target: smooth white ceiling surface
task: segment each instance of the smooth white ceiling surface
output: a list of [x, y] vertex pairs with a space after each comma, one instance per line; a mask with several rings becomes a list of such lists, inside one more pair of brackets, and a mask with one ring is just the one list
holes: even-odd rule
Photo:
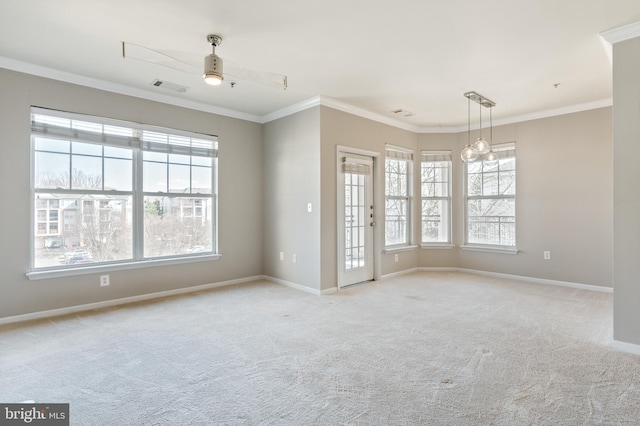
[[[467, 125], [467, 102], [462, 93], [473, 89], [497, 103], [492, 116], [497, 120], [605, 100], [612, 96], [612, 66], [599, 32], [640, 21], [640, 0], [488, 0], [483, 2], [464, 0], [326, 0], [319, 2], [295, 0], [150, 0], [1, 0], [0, 5], [0, 57], [177, 98], [177, 102], [184, 101], [220, 107], [260, 117], [319, 95], [421, 128], [443, 128]], [[238, 79], [235, 86], [208, 87], [202, 79], [202, 63], [191, 73], [121, 57], [121, 40], [160, 50], [188, 52], [204, 58], [211, 50], [205, 36], [211, 32], [224, 37], [216, 52], [226, 63], [254, 70], [288, 75], [289, 87], [285, 92]], [[155, 78], [190, 87], [183, 95], [150, 85]], [[403, 108], [416, 114], [410, 118], [396, 117], [390, 111]]]

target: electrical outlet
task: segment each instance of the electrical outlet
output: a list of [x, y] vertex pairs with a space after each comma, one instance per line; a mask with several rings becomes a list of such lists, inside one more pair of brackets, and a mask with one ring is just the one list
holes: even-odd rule
[[292, 256], [292, 262], [295, 263], [297, 262], [297, 256], [298, 255], [294, 254]]
[[398, 262], [399, 258], [398, 254], [395, 254], [394, 257], [394, 261], [397, 262]]
[[279, 254], [280, 261], [284, 261], [284, 252], [282, 251], [280, 251], [280, 256]]
[[551, 252], [549, 251], [545, 251], [544, 250], [543, 255], [544, 260], [551, 260]]
[[110, 280], [109, 275], [101, 275], [100, 278], [100, 286], [109, 286], [110, 284]]

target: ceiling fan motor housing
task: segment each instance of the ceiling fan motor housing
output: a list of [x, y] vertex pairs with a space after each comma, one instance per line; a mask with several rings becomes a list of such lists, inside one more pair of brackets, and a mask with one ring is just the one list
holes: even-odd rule
[[215, 84], [214, 80], [217, 80], [219, 85], [223, 79], [223, 62], [221, 58], [215, 54], [211, 54], [205, 57], [204, 77], [207, 82], [210, 82], [210, 80]]

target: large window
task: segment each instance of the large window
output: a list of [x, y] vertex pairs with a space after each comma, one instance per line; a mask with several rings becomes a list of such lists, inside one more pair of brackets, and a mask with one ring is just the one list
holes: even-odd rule
[[466, 189], [465, 194], [466, 216], [466, 243], [470, 245], [479, 245], [500, 246], [514, 249], [516, 245], [516, 219], [515, 210], [516, 188], [516, 167], [515, 144], [508, 144], [494, 145], [493, 149], [498, 156], [498, 162], [478, 161], [466, 164]]
[[401, 148], [386, 146], [385, 173], [385, 247], [409, 245], [411, 241], [411, 218], [410, 214], [411, 210], [411, 185], [412, 155], [411, 151]]
[[422, 202], [421, 225], [422, 232], [421, 243], [426, 245], [451, 244], [451, 151], [423, 151], [421, 157], [421, 192]]
[[33, 207], [32, 270], [67, 268], [90, 264], [103, 264], [189, 256], [215, 252], [215, 184], [217, 160], [217, 137], [190, 133], [32, 107]]

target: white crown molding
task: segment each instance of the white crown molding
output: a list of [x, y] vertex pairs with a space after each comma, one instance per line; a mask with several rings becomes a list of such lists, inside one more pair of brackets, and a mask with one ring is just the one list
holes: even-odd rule
[[324, 106], [364, 118], [416, 133], [419, 129], [417, 126], [388, 117], [348, 104], [326, 96], [317, 96], [298, 103], [270, 113], [263, 116], [263, 123], [267, 123], [305, 110], [317, 106]]
[[295, 114], [296, 113], [312, 108], [321, 104], [320, 95], [300, 102], [269, 113], [261, 117], [261, 123], [266, 123]]
[[512, 124], [522, 122], [545, 118], [580, 112], [584, 111], [612, 106], [613, 102], [612, 98], [605, 99], [594, 101], [547, 110], [500, 119], [493, 122], [494, 127], [500, 125]]
[[419, 127], [415, 125], [403, 122], [393, 118], [389, 117], [360, 108], [326, 96], [320, 96], [321, 105], [345, 112], [354, 115], [398, 128], [417, 133]]
[[[600, 100], [553, 109], [540, 111], [496, 120], [493, 121], [493, 127], [504, 125], [519, 123], [534, 120], [552, 117], [612, 106], [613, 102], [612, 98], [608, 98]], [[467, 131], [467, 126], [463, 126], [443, 128], [423, 127], [418, 129], [417, 133], [458, 133]], [[479, 123], [471, 124], [471, 130], [475, 130], [479, 129]]]
[[[303, 101], [261, 116], [254, 115], [234, 110], [183, 99], [106, 81], [28, 63], [0, 56], [0, 67], [15, 71], [83, 86], [186, 108], [219, 115], [263, 124], [321, 105], [367, 119], [415, 133], [459, 133], [467, 130], [467, 126], [433, 127], [422, 127], [408, 123], [389, 117], [324, 96], [316, 96]], [[613, 103], [611, 98], [607, 99], [511, 117], [503, 119], [494, 120], [494, 126], [510, 124], [611, 106]], [[640, 34], [640, 23], [621, 28], [633, 27]], [[479, 124], [475, 124], [470, 127], [474, 130], [479, 128]], [[626, 34], [632, 33], [627, 29]]]
[[87, 87], [158, 102], [214, 114], [258, 123], [262, 123], [262, 117], [237, 111], [193, 101], [178, 98], [174, 96], [161, 94], [120, 84], [92, 78], [64, 71], [54, 69], [0, 56], [0, 68], [5, 68], [14, 71]]
[[634, 38], [640, 36], [640, 22], [634, 23], [601, 32], [600, 36], [608, 42], [613, 44]]
[[[357, 107], [342, 102], [325, 96], [317, 96], [304, 101], [263, 116], [263, 123], [271, 121], [288, 116], [319, 105], [328, 107], [361, 117], [416, 133], [459, 133], [467, 130], [467, 126], [435, 127], [420, 127], [406, 123]], [[505, 125], [568, 114], [612, 106], [613, 102], [612, 98], [605, 99], [548, 110], [540, 111], [532, 113], [500, 119], [493, 122], [493, 126]], [[476, 123], [471, 126], [472, 131], [479, 128], [479, 123]]]

